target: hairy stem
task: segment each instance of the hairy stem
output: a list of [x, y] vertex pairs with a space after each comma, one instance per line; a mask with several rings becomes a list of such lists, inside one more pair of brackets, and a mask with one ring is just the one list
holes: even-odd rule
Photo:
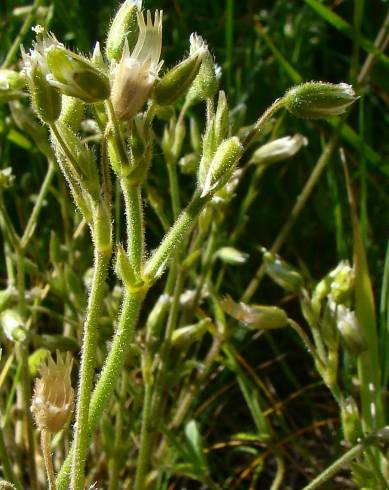
[[104, 286], [107, 274], [110, 257], [110, 253], [106, 254], [102, 254], [95, 250], [95, 259], [94, 272], [91, 289], [89, 295], [87, 313], [84, 325], [79, 384], [77, 400], [76, 419], [74, 434], [74, 448], [72, 462], [71, 486], [73, 490], [82, 490], [84, 487], [84, 469], [89, 439], [86, 429], [88, 420], [90, 398], [93, 382], [95, 363], [98, 334], [98, 324], [104, 293]]
[[47, 430], [42, 430], [41, 435], [41, 447], [44, 459], [45, 465], [49, 486], [49, 490], [56, 490], [56, 486], [55, 482], [54, 471], [51, 454], [50, 445], [51, 439], [51, 435]]

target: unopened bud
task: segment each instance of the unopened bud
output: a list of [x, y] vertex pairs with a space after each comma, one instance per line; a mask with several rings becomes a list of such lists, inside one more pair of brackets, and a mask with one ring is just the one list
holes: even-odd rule
[[186, 104], [191, 105], [194, 103], [214, 97], [218, 90], [219, 86], [214, 59], [208, 50], [202, 63], [198, 74], [194, 80], [188, 92], [186, 99]]
[[240, 265], [246, 262], [248, 258], [248, 254], [242, 252], [232, 247], [222, 247], [216, 252], [215, 256], [224, 262], [228, 264], [235, 265]]
[[0, 102], [9, 102], [9, 101], [21, 98], [23, 95], [22, 91], [25, 85], [26, 81], [23, 72], [17, 72], [12, 70], [6, 69], [0, 69]]
[[201, 37], [193, 33], [190, 38], [190, 56], [177, 65], [165, 74], [155, 85], [153, 93], [153, 100], [159, 105], [170, 105], [177, 101], [189, 88], [199, 72], [203, 60], [208, 51], [206, 45]]
[[268, 165], [293, 157], [302, 147], [307, 145], [308, 141], [305, 137], [297, 133], [296, 135], [283, 137], [272, 141], [262, 146], [255, 151], [251, 158], [250, 162], [255, 164], [264, 165]]
[[15, 180], [15, 176], [12, 173], [12, 169], [11, 167], [7, 167], [5, 168], [0, 170], [0, 192], [13, 186]]
[[124, 44], [126, 39], [131, 50], [135, 44], [138, 33], [137, 14], [142, 10], [142, 0], [125, 0], [120, 7], [115, 16], [109, 29], [106, 44], [106, 54], [108, 59], [119, 62], [122, 54]]
[[357, 356], [367, 350], [367, 342], [357, 319], [355, 312], [342, 305], [337, 305], [337, 327], [339, 331], [346, 350], [352, 355]]
[[225, 312], [237, 320], [253, 328], [257, 328], [266, 330], [282, 328], [288, 325], [288, 318], [284, 310], [275, 306], [253, 305], [248, 305], [242, 302], [238, 303], [235, 302], [228, 296], [220, 303]]
[[339, 343], [339, 335], [337, 327], [336, 316], [336, 306], [334, 302], [329, 298], [329, 299], [325, 306], [324, 312], [321, 318], [318, 315], [315, 322], [314, 318], [310, 323], [310, 325], [315, 325], [319, 324], [320, 333], [324, 341], [330, 350], [337, 350]]
[[198, 340], [200, 340], [207, 331], [210, 324], [210, 319], [206, 318], [195, 324], [182, 327], [179, 328], [174, 331], [172, 337], [172, 345], [179, 348], [188, 347]]
[[353, 293], [355, 276], [354, 269], [349, 265], [348, 261], [342, 261], [334, 270], [329, 273], [329, 277], [332, 281], [330, 285], [330, 291], [329, 293], [333, 300], [338, 304], [344, 304], [351, 299]]
[[151, 353], [156, 352], [162, 340], [162, 330], [165, 324], [166, 313], [167, 313], [171, 304], [171, 297], [167, 294], [161, 294], [158, 299], [150, 313], [147, 319], [146, 326], [146, 342], [149, 348]]
[[199, 161], [199, 156], [194, 153], [190, 153], [181, 157], [178, 163], [183, 174], [195, 174], [197, 170]]
[[[83, 188], [87, 190], [96, 201], [100, 198], [100, 183], [96, 160], [94, 153], [87, 145], [83, 143], [77, 135], [72, 131], [70, 127], [59, 121], [57, 124], [57, 128], [73, 157], [71, 160], [68, 160], [69, 165], [73, 171], [73, 176]], [[68, 155], [64, 151], [57, 141], [55, 145], [57, 153], [63, 158], [68, 159]]]
[[225, 139], [228, 135], [229, 123], [229, 114], [227, 100], [224, 91], [220, 91], [219, 96], [217, 108], [215, 116], [215, 133], [216, 141], [219, 143]]
[[71, 356], [68, 352], [63, 360], [61, 355], [57, 350], [57, 363], [49, 356], [47, 363], [43, 365], [40, 371], [41, 377], [36, 379], [34, 393], [32, 400], [31, 410], [34, 415], [36, 423], [39, 429], [54, 433], [65, 427], [69, 420], [73, 409], [74, 393], [71, 383], [70, 375], [72, 368], [72, 360]]
[[61, 107], [61, 95], [57, 88], [52, 86], [47, 79], [49, 71], [47, 63], [47, 51], [56, 41], [51, 38], [46, 38], [42, 41], [34, 44], [34, 46], [27, 55], [22, 48], [22, 54], [24, 66], [24, 71], [32, 101], [32, 105], [39, 118], [44, 122], [50, 124], [56, 121], [60, 115]]
[[344, 83], [335, 84], [322, 82], [308, 82], [296, 86], [287, 91], [284, 97], [285, 106], [291, 113], [297, 117], [312, 119], [317, 119], [326, 118], [343, 114], [347, 109], [351, 105], [357, 100], [355, 93], [351, 85]]
[[241, 143], [237, 137], [232, 137], [221, 143], [214, 156], [209, 167], [202, 191], [202, 196], [213, 193], [224, 186], [226, 184], [244, 151], [244, 149]]
[[356, 444], [357, 441], [361, 434], [361, 429], [360, 418], [357, 405], [355, 401], [352, 397], [349, 397], [341, 403], [341, 415], [342, 427], [345, 440], [351, 444]]
[[47, 52], [47, 63], [50, 70], [49, 81], [52, 86], [57, 88], [63, 93], [70, 96], [76, 97], [88, 103], [93, 103], [107, 99], [110, 94], [110, 85], [108, 77], [94, 64], [90, 60], [67, 49], [58, 43], [50, 48]]
[[276, 283], [285, 290], [293, 292], [300, 292], [304, 282], [302, 277], [299, 272], [278, 256], [264, 249], [263, 250], [263, 261], [266, 272], [271, 278]]
[[15, 342], [24, 342], [27, 337], [27, 331], [25, 325], [21, 316], [17, 310], [11, 309], [5, 309], [0, 315], [0, 325], [1, 325], [5, 335], [10, 341]]
[[212, 159], [216, 151], [217, 147], [214, 124], [214, 117], [212, 120], [208, 121], [205, 132], [203, 137], [202, 148], [202, 154], [198, 170], [198, 181], [200, 185], [204, 185], [209, 169]]

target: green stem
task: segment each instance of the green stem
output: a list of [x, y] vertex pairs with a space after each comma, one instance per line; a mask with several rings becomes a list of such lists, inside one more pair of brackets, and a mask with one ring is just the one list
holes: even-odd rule
[[106, 254], [102, 254], [95, 250], [95, 259], [93, 279], [88, 301], [88, 305], [84, 328], [80, 372], [80, 379], [77, 399], [76, 418], [74, 434], [71, 482], [71, 488], [74, 490], [82, 490], [84, 487], [84, 469], [89, 439], [87, 431], [85, 431], [88, 421], [90, 398], [93, 383], [95, 364], [98, 335], [98, 325], [102, 303], [105, 291], [104, 286], [107, 275], [110, 258], [110, 253]]
[[179, 189], [176, 165], [174, 164], [167, 164], [169, 179], [172, 204], [173, 215], [174, 219], [178, 218], [181, 208]]
[[[185, 276], [182, 270], [178, 270], [175, 279], [174, 292], [168, 318], [163, 342], [159, 354], [159, 359], [158, 370], [155, 381], [152, 399], [152, 410], [148, 414], [148, 418], [145, 422], [150, 429], [142, 433], [140, 444], [140, 454], [144, 446], [152, 450], [157, 437], [164, 407], [164, 396], [167, 380], [169, 361], [169, 356], [171, 349], [171, 341], [173, 333], [176, 327], [180, 306], [180, 297], [184, 282]], [[139, 485], [143, 484], [148, 466], [148, 460], [141, 462], [142, 467], [140, 471], [142, 473], [138, 478], [138, 467], [137, 470], [137, 478], [139, 481]], [[139, 486], [138, 490], [143, 487]]]
[[144, 490], [145, 486], [145, 479], [149, 467], [151, 451], [152, 433], [151, 424], [152, 402], [152, 375], [150, 371], [151, 365], [147, 352], [143, 357], [142, 361], [144, 365], [143, 367], [144, 389], [144, 399], [142, 411], [141, 441], [138, 456], [134, 486], [134, 490]]
[[120, 182], [121, 188], [124, 196], [127, 228], [127, 252], [135, 272], [138, 276], [140, 278], [143, 265], [144, 253], [144, 234], [143, 211], [141, 192], [141, 188], [138, 186], [131, 186], [129, 180], [125, 177], [121, 177]]
[[52, 161], [49, 161], [48, 168], [45, 178], [40, 189], [38, 197], [36, 201], [21, 239], [21, 247], [25, 249], [33, 235], [41, 209], [42, 209], [43, 203], [56, 170], [54, 165]]
[[[107, 357], [99, 378], [97, 382], [91, 398], [87, 428], [87, 436], [89, 440], [97, 428], [103, 413], [114, 391], [116, 385], [115, 381], [120, 376], [128, 351], [128, 347], [132, 340], [140, 309], [144, 298], [144, 294], [132, 295], [126, 295], [124, 299], [117, 329], [112, 343], [112, 347]], [[70, 464], [73, 453], [73, 448], [66, 459], [61, 469], [57, 478], [57, 484], [58, 490], [68, 490], [69, 480]]]
[[1, 225], [4, 229], [6, 233], [9, 243], [11, 244], [15, 251], [19, 246], [20, 239], [16, 232], [12, 222], [5, 207], [2, 194], [0, 191], [0, 207]]
[[369, 436], [368, 438], [358, 444], [352, 448], [339, 458], [324, 471], [319, 475], [310, 483], [301, 490], [314, 490], [321, 487], [323, 484], [331, 478], [346, 465], [348, 464], [356, 457], [365, 450], [366, 450], [366, 446], [374, 442]]
[[49, 490], [56, 490], [56, 486], [55, 482], [54, 471], [51, 454], [50, 444], [51, 440], [51, 435], [47, 430], [42, 430], [41, 437], [41, 446], [44, 459], [45, 465], [49, 486]]
[[119, 452], [121, 448], [123, 432], [124, 415], [125, 411], [125, 405], [124, 407], [127, 392], [127, 388], [128, 378], [126, 371], [123, 371], [122, 375], [120, 393], [120, 398], [117, 405], [117, 409], [115, 425], [114, 448], [113, 455], [110, 461], [109, 468], [109, 490], [118, 490], [119, 486], [119, 479], [120, 463], [118, 459], [120, 453]]
[[257, 121], [252, 129], [246, 137], [243, 142], [243, 146], [247, 149], [250, 144], [255, 137], [259, 135], [264, 125], [277, 111], [283, 107], [285, 103], [284, 98], [279, 98], [269, 107], [266, 110]]
[[[181, 249], [176, 249], [175, 258], [176, 258], [169, 271], [169, 276], [164, 293], [172, 294], [170, 288], [174, 288], [174, 293], [168, 319], [163, 343], [160, 352], [160, 358], [159, 367], [155, 384], [154, 392], [152, 392], [151, 382], [145, 379], [145, 388], [141, 435], [135, 482], [135, 489], [140, 490], [143, 488], [150, 460], [149, 455], [152, 449], [158, 431], [163, 405], [162, 395], [166, 384], [166, 376], [172, 336], [177, 323], [179, 311], [179, 300], [184, 285], [185, 275], [178, 265], [180, 262]], [[176, 167], [174, 164], [167, 164], [173, 213], [175, 220], [178, 218], [181, 207]], [[144, 363], [149, 354], [146, 352], [142, 358]], [[161, 315], [160, 321], [164, 321], [164, 317]], [[181, 240], [181, 245], [184, 240]]]
[[275, 456], [276, 458], [277, 468], [275, 477], [270, 488], [270, 490], [279, 490], [281, 487], [284, 481], [285, 475], [285, 463], [281, 453], [278, 451]]
[[313, 357], [320, 368], [321, 369], [325, 370], [326, 366], [325, 366], [324, 362], [318, 354], [315, 346], [313, 345], [308, 336], [300, 325], [292, 319], [288, 319], [288, 323], [299, 336], [305, 345], [308, 351]]
[[197, 190], [188, 206], [181, 213], [173, 226], [165, 236], [157, 250], [145, 264], [145, 269], [144, 276], [151, 281], [155, 280], [160, 274], [167, 260], [171, 257], [182, 241], [183, 237], [192, 229], [196, 221], [196, 219], [208, 201], [208, 196], [200, 197], [201, 191]]

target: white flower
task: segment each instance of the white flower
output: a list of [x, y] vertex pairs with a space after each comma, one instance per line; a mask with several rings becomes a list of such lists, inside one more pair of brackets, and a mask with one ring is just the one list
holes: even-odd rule
[[121, 60], [119, 64], [114, 68], [114, 75], [112, 89], [112, 103], [117, 116], [121, 119], [126, 117], [131, 118], [140, 110], [147, 99], [160, 69], [163, 63], [159, 61], [161, 53], [162, 43], [162, 11], [156, 11], [154, 21], [152, 22], [151, 12], [147, 10], [147, 19], [146, 24], [143, 13], [138, 13], [139, 36], [136, 44], [131, 54], [127, 42], [125, 44]]

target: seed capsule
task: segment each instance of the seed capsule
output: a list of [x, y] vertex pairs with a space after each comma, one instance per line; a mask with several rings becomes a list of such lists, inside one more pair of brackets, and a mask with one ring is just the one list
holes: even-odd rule
[[351, 105], [358, 99], [351, 85], [344, 83], [335, 84], [322, 82], [308, 82], [296, 86], [287, 91], [284, 97], [285, 106], [291, 113], [297, 117], [312, 119], [317, 119], [326, 118], [343, 114], [347, 109]]
[[36, 379], [34, 393], [32, 400], [31, 411], [33, 412], [38, 428], [53, 433], [57, 432], [63, 428], [68, 422], [73, 410], [74, 394], [70, 377], [73, 361], [69, 352], [66, 355], [64, 359], [57, 350], [57, 362], [53, 361], [52, 357], [49, 357], [47, 363], [43, 365], [40, 371], [41, 377]]

